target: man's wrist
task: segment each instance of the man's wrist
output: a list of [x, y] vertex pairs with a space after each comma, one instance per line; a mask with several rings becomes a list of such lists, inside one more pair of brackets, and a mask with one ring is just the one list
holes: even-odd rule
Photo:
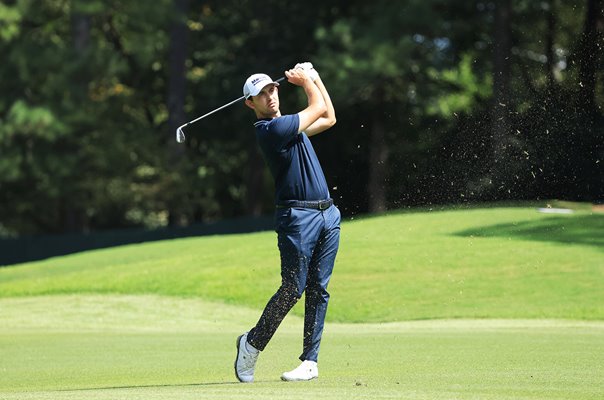
[[302, 86], [306, 88], [306, 87], [311, 88], [314, 84], [313, 80], [309, 77], [307, 75], [307, 78], [303, 80]]

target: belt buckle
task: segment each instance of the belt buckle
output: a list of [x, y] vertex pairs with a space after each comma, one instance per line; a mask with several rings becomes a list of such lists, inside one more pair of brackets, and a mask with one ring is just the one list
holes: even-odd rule
[[320, 201], [318, 205], [319, 205], [319, 210], [323, 211], [329, 208], [329, 200], [325, 200], [327, 201]]

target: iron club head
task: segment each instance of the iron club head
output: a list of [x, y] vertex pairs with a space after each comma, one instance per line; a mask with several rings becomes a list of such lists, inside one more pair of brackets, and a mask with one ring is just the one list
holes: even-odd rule
[[179, 143], [184, 143], [185, 141], [185, 135], [182, 129], [182, 127], [178, 127], [176, 131], [176, 141]]

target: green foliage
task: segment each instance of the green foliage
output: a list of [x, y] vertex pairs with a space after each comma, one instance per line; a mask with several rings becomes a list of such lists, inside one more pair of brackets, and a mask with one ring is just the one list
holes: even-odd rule
[[7, 115], [6, 120], [2, 122], [0, 133], [2, 140], [10, 144], [9, 140], [13, 139], [12, 136], [19, 135], [43, 139], [49, 141], [54, 141], [65, 132], [66, 127], [49, 109], [42, 107], [30, 107], [22, 100], [17, 100], [9, 109]]
[[[378, 122], [384, 126], [384, 144], [390, 155], [385, 162], [387, 198], [390, 209], [417, 204], [447, 203], [474, 200], [543, 198], [555, 197], [595, 201], [602, 198], [601, 172], [603, 129], [601, 109], [583, 110], [579, 65], [590, 59], [595, 67], [595, 101], [602, 105], [602, 50], [591, 55], [581, 54], [581, 35], [585, 22], [585, 2], [513, 1], [510, 91], [514, 102], [509, 104], [511, 148], [500, 185], [488, 185], [492, 161], [490, 107], [492, 89], [493, 1], [452, 2], [441, 0], [324, 2], [315, 0], [300, 2], [222, 0], [191, 0], [187, 17], [178, 16], [176, 0], [160, 0], [147, 7], [138, 3], [113, 0], [18, 0], [0, 4], [0, 181], [0, 218], [3, 234], [30, 234], [200, 222], [249, 213], [249, 193], [259, 193], [262, 212], [272, 212], [272, 189], [265, 169], [263, 184], [250, 177], [263, 165], [257, 161], [250, 111], [240, 104], [187, 128], [188, 143], [177, 147], [169, 128], [168, 86], [178, 72], [170, 69], [170, 40], [173, 27], [179, 21], [187, 26], [184, 115], [178, 117], [187, 121], [239, 96], [244, 78], [261, 70], [276, 77], [299, 61], [313, 61], [334, 99], [339, 123], [326, 134], [313, 139], [335, 198], [348, 216], [366, 210], [370, 175], [372, 136]], [[284, 83], [281, 88], [282, 112], [295, 113], [306, 105], [302, 92]], [[544, 124], [548, 134], [542, 146]], [[553, 15], [553, 32], [547, 16]]]
[[465, 113], [470, 114], [478, 102], [487, 101], [492, 94], [491, 91], [492, 82], [489, 76], [478, 77], [472, 69], [473, 59], [472, 55], [466, 54], [461, 59], [457, 68], [444, 70], [440, 72], [433, 68], [428, 71], [429, 75], [433, 79], [457, 88], [458, 90], [439, 97], [435, 99], [435, 104], [427, 108], [427, 113], [440, 115], [446, 118], [451, 118], [458, 113]]
[[15, 6], [12, 7], [3, 3], [0, 6], [0, 41], [10, 41], [14, 37], [19, 34], [19, 23], [21, 20], [21, 15], [18, 8]]
[[144, 195], [149, 191], [144, 183], [153, 184], [135, 172], [143, 162], [163, 171], [161, 155], [154, 150], [158, 143], [155, 131], [162, 123], [149, 119], [153, 109], [162, 107], [164, 96], [151, 96], [138, 89], [153, 83], [155, 73], [151, 67], [154, 59], [161, 58], [166, 36], [161, 28], [166, 15], [165, 2], [148, 9], [129, 4], [113, 4], [102, 2], [18, 2], [23, 17], [21, 25], [37, 27], [13, 38], [4, 48], [7, 62], [0, 66], [3, 74], [13, 76], [14, 80], [4, 82], [2, 92], [11, 96], [9, 102], [0, 103], [0, 118], [3, 122], [0, 132], [0, 146], [3, 150], [0, 201], [4, 204], [0, 216], [6, 226], [20, 233], [75, 231], [96, 227], [127, 226], [140, 221], [127, 221], [130, 211], [145, 203], [146, 214], [154, 214], [153, 206]]

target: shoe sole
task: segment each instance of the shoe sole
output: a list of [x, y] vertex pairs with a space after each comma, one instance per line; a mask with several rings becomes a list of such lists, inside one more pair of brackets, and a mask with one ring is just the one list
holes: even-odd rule
[[281, 376], [281, 380], [283, 381], [290, 382], [304, 382], [313, 380], [318, 379], [318, 376], [310, 378], [311, 379], [288, 379], [283, 376]]
[[237, 370], [237, 361], [239, 357], [240, 348], [240, 344], [241, 338], [245, 335], [240, 335], [236, 340], [237, 355], [236, 356], [234, 364], [234, 368], [235, 374], [238, 380], [243, 383], [244, 382], [239, 376]]

